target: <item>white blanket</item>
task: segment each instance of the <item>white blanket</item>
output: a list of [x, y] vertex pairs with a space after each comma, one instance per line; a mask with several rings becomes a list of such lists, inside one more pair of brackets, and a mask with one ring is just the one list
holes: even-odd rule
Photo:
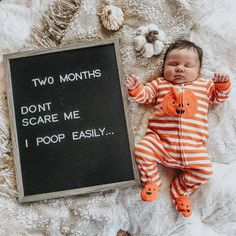
[[[101, 10], [105, 1], [93, 0], [83, 0], [72, 22], [68, 27], [62, 40], [62, 44], [66, 44], [72, 41], [86, 42], [91, 40], [116, 36], [120, 38], [123, 67], [126, 77], [130, 72], [140, 76], [142, 81], [147, 81], [149, 75], [160, 73], [163, 55], [149, 59], [144, 58], [136, 53], [133, 44], [133, 39], [137, 27], [153, 22], [166, 32], [167, 38], [165, 42], [165, 48], [176, 39], [190, 39], [203, 48], [204, 54], [202, 73], [208, 80], [214, 72], [219, 71], [230, 73], [233, 86], [229, 100], [223, 104], [211, 108], [209, 115], [209, 140], [207, 145], [214, 167], [214, 175], [207, 183], [194, 192], [192, 196], [193, 208], [193, 215], [187, 220], [177, 213], [172, 204], [169, 194], [169, 185], [176, 174], [176, 170], [160, 167], [163, 186], [158, 200], [153, 203], [145, 203], [140, 200], [138, 188], [129, 188], [125, 190], [116, 190], [87, 195], [50, 200], [20, 205], [16, 199], [17, 193], [15, 183], [15, 177], [8, 123], [8, 114], [4, 81], [1, 79], [0, 100], [0, 235], [12, 236], [17, 235], [50, 235], [113, 236], [121, 228], [136, 236], [153, 236], [157, 235], [170, 236], [190, 236], [206, 235], [211, 236], [236, 235], [236, 124], [236, 90], [235, 86], [236, 78], [236, 2], [232, 0], [157, 0], [120, 0], [112, 2], [123, 9], [125, 16], [125, 23], [119, 31], [112, 33], [103, 29], [97, 15]], [[48, 6], [54, 0], [2, 0], [0, 4], [0, 54], [25, 50], [26, 40], [30, 33], [32, 26], [39, 23]], [[136, 142], [142, 138], [146, 130], [147, 120], [153, 107], [139, 105], [129, 99], [129, 107], [131, 114], [131, 120]]]

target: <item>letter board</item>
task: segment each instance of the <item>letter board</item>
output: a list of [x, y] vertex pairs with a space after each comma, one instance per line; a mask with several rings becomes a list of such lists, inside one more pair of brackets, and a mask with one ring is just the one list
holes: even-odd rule
[[4, 59], [7, 68], [8, 86], [8, 99], [9, 105], [14, 158], [16, 170], [17, 186], [19, 194], [19, 201], [24, 202], [86, 193], [120, 187], [129, 186], [139, 184], [138, 172], [133, 159], [133, 140], [126, 107], [127, 95], [121, 80], [122, 75], [118, 39], [113, 39], [81, 45], [5, 55]]

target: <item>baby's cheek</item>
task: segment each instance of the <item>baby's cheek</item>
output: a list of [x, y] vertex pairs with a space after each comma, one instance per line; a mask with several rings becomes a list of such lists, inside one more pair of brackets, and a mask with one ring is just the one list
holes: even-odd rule
[[164, 76], [166, 80], [167, 78], [167, 80], [171, 78], [172, 77], [174, 72], [173, 73], [173, 69], [169, 68], [165, 68], [167, 69], [164, 69]]
[[196, 79], [199, 75], [199, 70], [197, 69], [191, 69], [193, 70], [189, 70], [188, 73], [189, 78], [191, 75], [191, 77]]

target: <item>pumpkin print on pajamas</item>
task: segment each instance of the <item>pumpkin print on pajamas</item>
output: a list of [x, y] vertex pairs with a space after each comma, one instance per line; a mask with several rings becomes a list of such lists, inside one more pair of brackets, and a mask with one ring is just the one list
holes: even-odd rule
[[141, 192], [141, 197], [143, 201], [147, 201], [150, 202], [154, 201], [157, 197], [158, 191], [159, 190], [156, 184], [152, 182], [146, 182]]
[[180, 91], [176, 88], [172, 88], [172, 90], [165, 95], [162, 102], [162, 106], [164, 113], [168, 115], [169, 116], [179, 117], [180, 116], [184, 118], [189, 118], [193, 117], [196, 113], [198, 108], [198, 104], [196, 96], [188, 89], [187, 88], [182, 91]]
[[192, 206], [190, 201], [189, 196], [180, 196], [179, 198], [175, 200], [175, 205], [178, 211], [181, 212], [184, 217], [188, 217], [192, 215]]

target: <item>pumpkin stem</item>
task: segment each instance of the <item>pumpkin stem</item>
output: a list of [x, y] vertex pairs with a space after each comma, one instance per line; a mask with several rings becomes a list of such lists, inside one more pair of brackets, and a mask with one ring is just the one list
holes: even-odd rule
[[111, 15], [112, 11], [110, 10], [108, 10], [107, 14], [110, 15]]
[[148, 43], [154, 43], [154, 40], [155, 42], [158, 38], [158, 36], [159, 32], [155, 30], [152, 31], [151, 31], [146, 35], [146, 39]]

